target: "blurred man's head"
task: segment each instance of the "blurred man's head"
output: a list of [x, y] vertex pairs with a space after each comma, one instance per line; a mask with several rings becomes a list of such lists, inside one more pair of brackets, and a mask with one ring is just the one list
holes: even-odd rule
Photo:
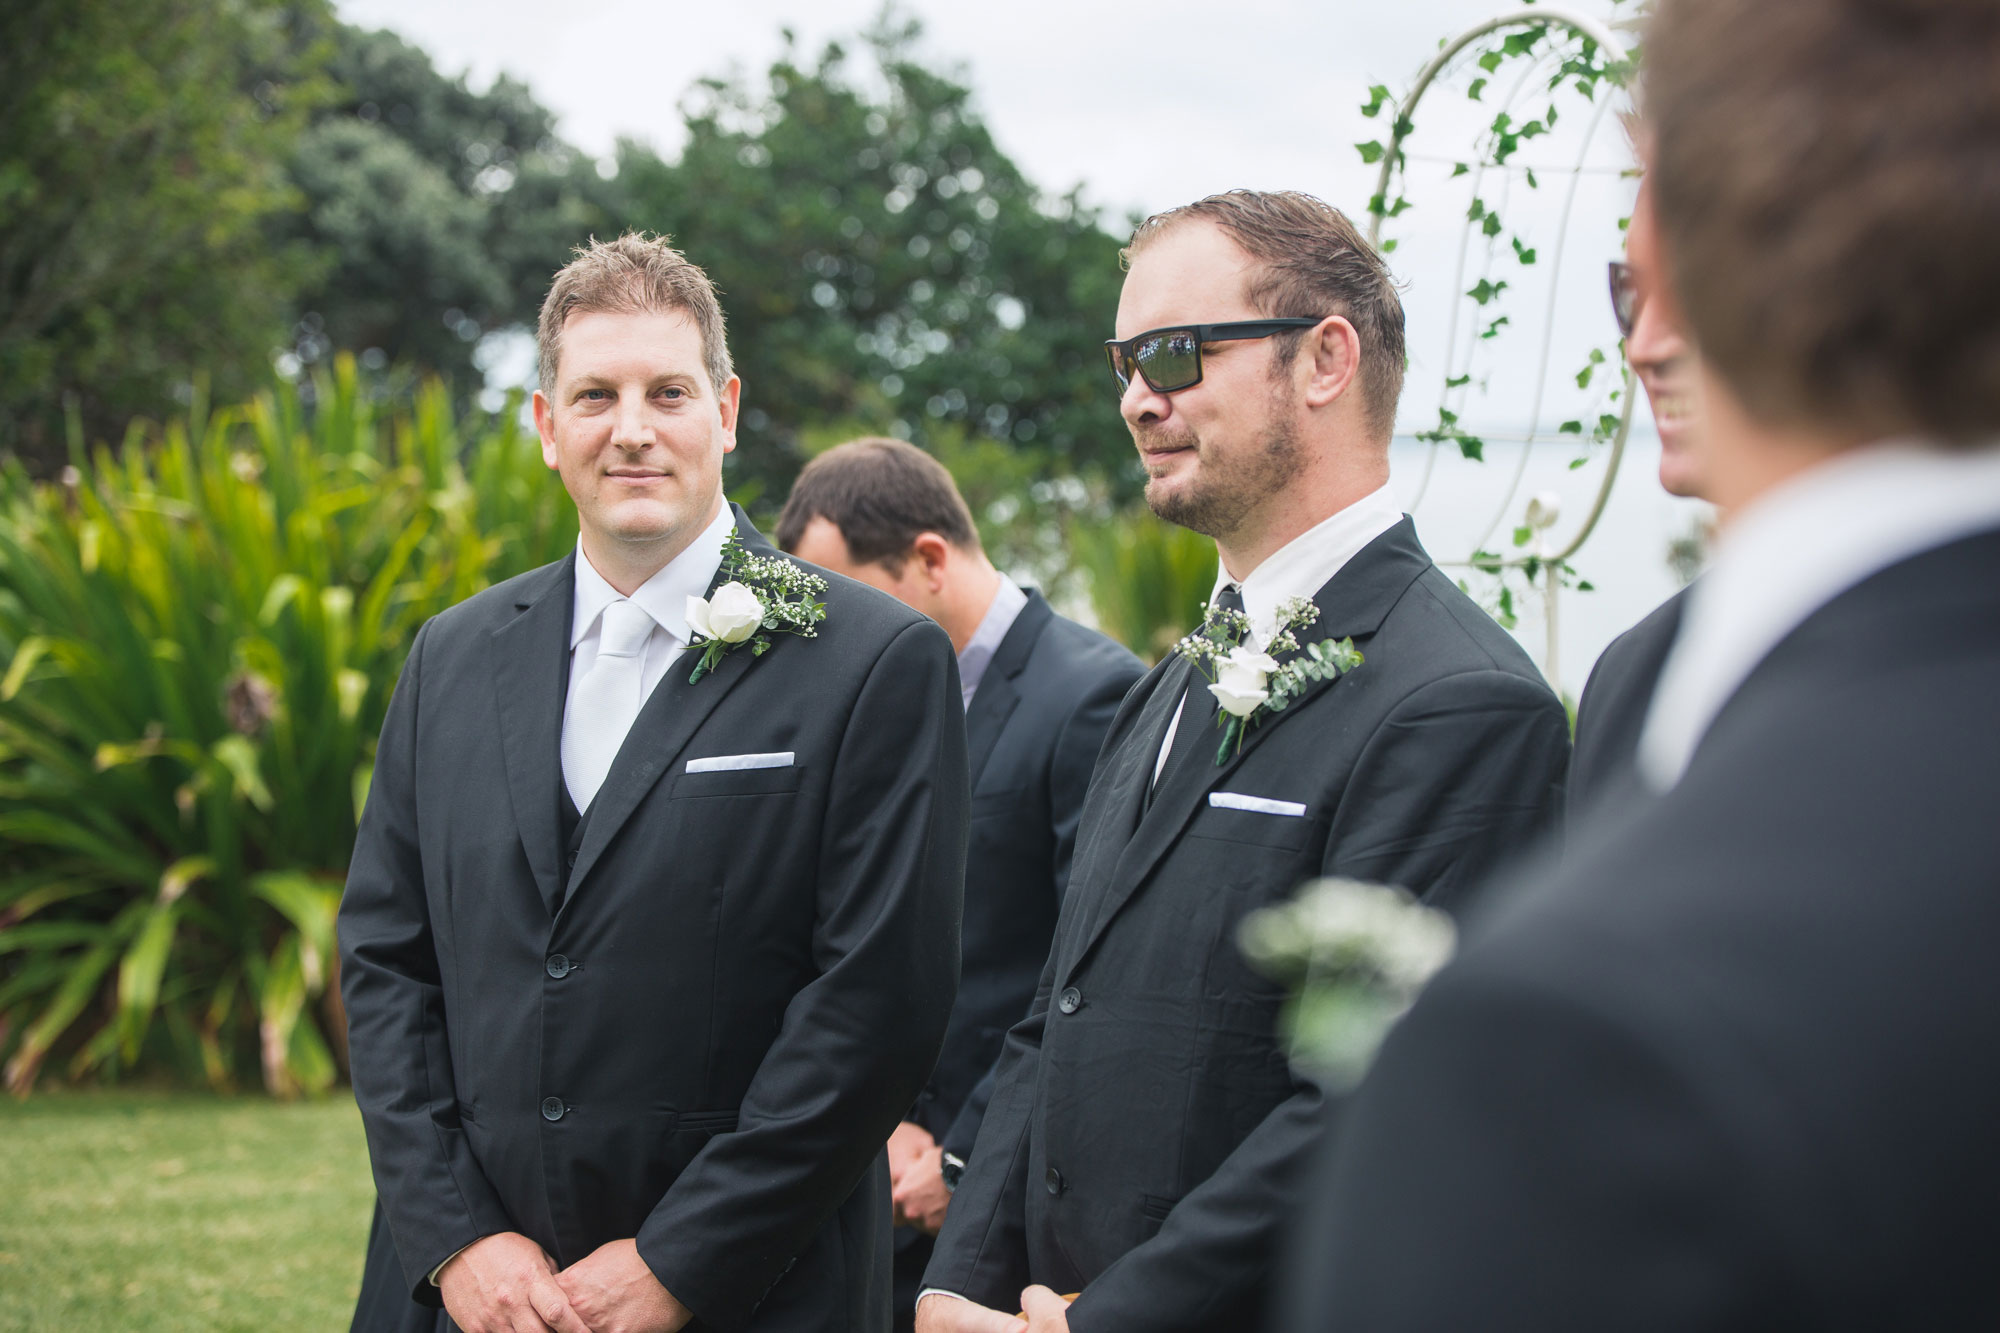
[[960, 648], [969, 639], [997, 587], [998, 575], [985, 555], [969, 510], [947, 469], [915, 445], [883, 436], [846, 442], [811, 459], [798, 477], [777, 522], [779, 546], [801, 559], [880, 589], [942, 624]]
[[1661, 282], [1652, 258], [1655, 254], [1652, 214], [1646, 202], [1647, 189], [1643, 183], [1630, 225], [1627, 262], [1614, 269], [1614, 296], [1628, 361], [1646, 391], [1661, 444], [1659, 479], [1664, 489], [1678, 497], [1703, 497], [1701, 466], [1701, 374], [1696, 352], [1668, 316], [1671, 301], [1651, 299]]
[[1304, 193], [1232, 191], [1154, 216], [1140, 226], [1124, 256], [1129, 272], [1121, 295], [1111, 358], [1122, 387], [1121, 409], [1148, 473], [1147, 500], [1162, 517], [1216, 538], [1226, 561], [1253, 565], [1302, 530], [1387, 481], [1387, 450], [1404, 372], [1403, 313], [1395, 286], [1380, 256], [1340, 212]]
[[719, 301], [705, 273], [661, 239], [630, 233], [610, 242], [594, 242], [556, 275], [541, 310], [538, 333], [540, 384], [532, 401], [546, 465], [558, 471], [578, 510], [585, 554], [599, 573], [627, 595], [681, 551], [716, 517], [722, 504], [721, 460], [733, 447], [740, 386], [731, 371]]
[[1714, 498], [1726, 505], [1826, 451], [1888, 438], [1921, 437], [1946, 446], [1977, 447], [2000, 434], [2000, 155], [2000, 4], [1982, 0], [1662, 0], [1647, 40], [1646, 112], [1654, 145], [1650, 174], [1658, 249], [1678, 319], [1701, 347], [1711, 383], [1706, 408], [1712, 428], [1762, 438], [1761, 464], [1716, 450]]

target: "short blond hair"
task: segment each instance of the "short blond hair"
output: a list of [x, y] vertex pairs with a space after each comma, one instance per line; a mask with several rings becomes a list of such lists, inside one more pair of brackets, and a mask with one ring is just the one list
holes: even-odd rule
[[668, 238], [632, 231], [610, 241], [595, 240], [576, 249], [576, 257], [556, 274], [540, 311], [537, 334], [539, 383], [542, 393], [553, 400], [564, 324], [572, 314], [591, 312], [628, 313], [684, 313], [694, 322], [702, 339], [705, 369], [719, 395], [734, 373], [718, 292], [704, 271], [670, 246]]

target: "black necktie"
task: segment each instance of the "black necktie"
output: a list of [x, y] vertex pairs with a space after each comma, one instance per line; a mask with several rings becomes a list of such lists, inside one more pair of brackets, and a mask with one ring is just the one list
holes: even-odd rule
[[[1191, 751], [1202, 750], [1212, 756], [1221, 739], [1215, 723], [1218, 710], [1216, 700], [1198, 672], [1190, 671], [1188, 685], [1166, 762], [1160, 770], [1159, 779], [1149, 791], [1147, 804], [1172, 773], [1186, 762]], [[1213, 600], [1210, 620], [1220, 611], [1243, 612], [1244, 605], [1238, 584], [1226, 584]]]

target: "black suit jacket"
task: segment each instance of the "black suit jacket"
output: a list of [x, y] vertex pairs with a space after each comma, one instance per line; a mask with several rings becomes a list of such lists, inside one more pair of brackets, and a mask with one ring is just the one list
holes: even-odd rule
[[1719, 713], [1677, 786], [1620, 819], [1590, 821], [1560, 868], [1549, 867], [1506, 901], [1393, 1032], [1356, 1097], [1315, 1191], [1333, 1200], [1314, 1237], [1294, 1329], [1413, 1330], [1963, 1329], [2000, 1327], [2000, 1291], [1990, 1267], [2000, 1239], [2000, 835], [2000, 531], [1909, 559], [1835, 598], [1781, 642]]
[[[1215, 766], [1212, 734], [1166, 775], [1142, 818], [1141, 807], [1162, 736], [1194, 673], [1176, 658], [1153, 671], [1120, 708], [1086, 801], [1068, 898], [1030, 1017], [1009, 1032], [994, 1099], [924, 1281], [1010, 1311], [1029, 1281], [1082, 1293], [1069, 1318], [1078, 1332], [1253, 1327], [1261, 1312], [1275, 1241], [1312, 1139], [1320, 1092], [1292, 1071], [1275, 1026], [1285, 992], [1252, 970], [1237, 951], [1237, 924], [1247, 911], [1287, 897], [1302, 880], [1322, 873], [1403, 884], [1450, 905], [1509, 847], [1541, 828], [1559, 801], [1568, 748], [1566, 713], [1519, 647], [1434, 567], [1406, 518], [1349, 562], [1316, 596], [1321, 615], [1306, 638], [1352, 636], [1367, 661], [1252, 730], [1238, 755]], [[1306, 813], [1292, 817], [1213, 806], [1214, 791], [1296, 802]]]
[[[711, 1329], [841, 1329], [887, 1325], [888, 1183], [881, 1147], [934, 1063], [955, 986], [967, 797], [962, 714], [951, 644], [938, 626], [874, 591], [834, 577], [817, 638], [781, 636], [763, 657], [736, 650], [695, 686], [684, 655], [647, 701], [594, 803], [572, 866], [562, 865], [560, 752], [575, 556], [483, 592], [432, 620], [419, 634], [388, 714], [339, 918], [354, 1083], [405, 1291], [434, 1302], [428, 1271], [475, 1238], [505, 1229], [526, 1233], [566, 1267], [609, 1240], [633, 1237], [654, 1274]], [[689, 772], [693, 759], [780, 751], [796, 757], [784, 767]], [[774, 553], [738, 511], [739, 534], [759, 555]]]
[[1637, 780], [1633, 765], [1640, 736], [1660, 674], [1679, 631], [1686, 591], [1681, 590], [1608, 645], [1594, 665], [1577, 706], [1573, 750], [1567, 786], [1567, 820], [1576, 821], [1608, 791]]
[[965, 885], [961, 980], [943, 1051], [911, 1117], [958, 1156], [968, 1156], [990, 1089], [989, 1074], [1006, 1031], [1026, 1014], [1044, 964], [1065, 890], [1087, 784], [1120, 701], [1146, 670], [1137, 657], [1105, 636], [1057, 615], [1038, 592], [1033, 591], [998, 647], [965, 713], [972, 795]]

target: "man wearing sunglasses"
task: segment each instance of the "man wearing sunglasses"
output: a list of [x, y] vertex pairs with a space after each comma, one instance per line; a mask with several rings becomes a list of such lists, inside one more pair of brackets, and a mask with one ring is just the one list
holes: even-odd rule
[[[1602, 797], [1635, 779], [1633, 761], [1647, 708], [1679, 627], [1686, 590], [1674, 595], [1605, 648], [1592, 670], [1577, 707], [1574, 748], [1566, 798], [1566, 819], [1573, 822]], [[1626, 261], [1610, 264], [1611, 307], [1631, 366], [1647, 392], [1661, 443], [1659, 482], [1671, 496], [1704, 498], [1701, 443], [1701, 368], [1695, 349], [1668, 314], [1670, 302], [1645, 299], [1660, 277]], [[1649, 191], [1642, 184], [1628, 232], [1628, 254], [1650, 254], [1653, 242]]]
[[[1382, 259], [1337, 211], [1305, 194], [1230, 192], [1151, 218], [1135, 234], [1109, 356], [1157, 514], [1216, 539], [1221, 568], [1209, 621], [1243, 650], [1289, 661], [1320, 641], [1350, 639], [1363, 660], [1345, 675], [1309, 684], [1280, 710], [1258, 706], [1256, 682], [1227, 672], [1218, 695], [1206, 670], [1171, 655], [1129, 693], [1112, 725], [1084, 805], [1067, 895], [1033, 1010], [1008, 1036], [991, 1104], [926, 1275], [920, 1330], [1002, 1330], [1025, 1304], [1043, 1327], [1064, 1324], [1051, 1293], [1081, 1292], [1066, 1319], [1078, 1331], [1257, 1328], [1281, 1228], [1324, 1106], [1320, 1087], [1292, 1072], [1278, 1028], [1283, 989], [1252, 971], [1236, 946], [1241, 918], [1322, 874], [1399, 884], [1437, 904], [1455, 908], [1502, 854], [1532, 840], [1558, 801], [1569, 749], [1565, 713], [1521, 649], [1435, 568], [1388, 492], [1388, 448], [1404, 366], [1402, 306]], [[1285, 619], [1296, 646], [1274, 642]]]

